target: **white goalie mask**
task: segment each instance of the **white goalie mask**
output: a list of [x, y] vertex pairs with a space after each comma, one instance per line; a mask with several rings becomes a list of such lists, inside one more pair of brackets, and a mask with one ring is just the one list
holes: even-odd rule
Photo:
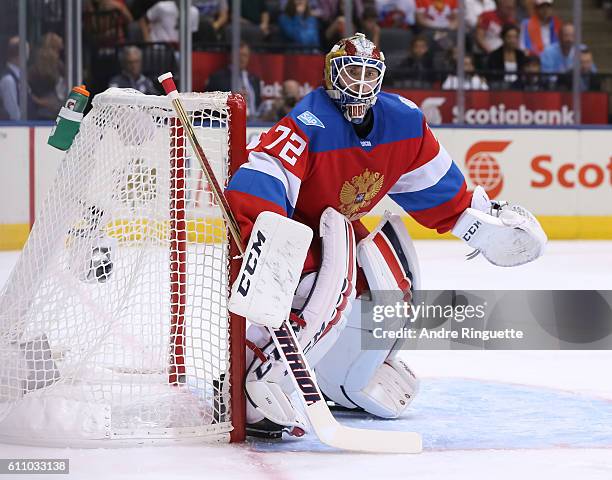
[[327, 93], [338, 105], [346, 119], [354, 123], [361, 123], [370, 107], [375, 104], [377, 96], [380, 91], [385, 71], [384, 56], [376, 46], [361, 33], [357, 33], [353, 36], [339, 41], [326, 56], [325, 63], [325, 78]]

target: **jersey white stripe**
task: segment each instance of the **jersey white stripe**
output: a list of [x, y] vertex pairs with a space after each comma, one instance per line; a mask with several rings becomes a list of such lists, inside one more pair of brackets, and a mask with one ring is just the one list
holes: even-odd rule
[[427, 163], [401, 176], [388, 193], [392, 194], [399, 193], [404, 193], [420, 191], [435, 185], [441, 180], [451, 167], [452, 163], [452, 159], [444, 147], [440, 143], [440, 149], [437, 155]]
[[278, 159], [264, 152], [251, 151], [249, 154], [247, 163], [243, 164], [240, 168], [252, 169], [269, 175], [280, 180], [283, 184], [290, 204], [295, 208], [301, 183], [300, 179], [292, 173], [286, 170]]

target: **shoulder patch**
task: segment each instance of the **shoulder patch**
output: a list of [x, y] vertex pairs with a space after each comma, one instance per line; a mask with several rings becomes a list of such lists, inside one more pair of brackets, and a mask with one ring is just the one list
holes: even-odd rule
[[407, 99], [400, 95], [397, 95], [398, 99], [403, 103], [409, 107], [413, 109], [418, 109], [418, 106], [413, 102]]
[[325, 126], [320, 119], [311, 112], [307, 110], [297, 116], [297, 119], [306, 125], [315, 126], [325, 128]]

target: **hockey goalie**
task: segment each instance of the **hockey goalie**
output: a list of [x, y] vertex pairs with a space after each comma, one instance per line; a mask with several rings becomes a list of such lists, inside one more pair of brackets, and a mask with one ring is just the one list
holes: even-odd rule
[[[388, 213], [371, 233], [360, 221], [386, 194], [419, 223], [440, 233], [450, 231], [497, 266], [514, 266], [532, 261], [541, 255], [547, 238], [533, 214], [513, 203], [491, 201], [481, 187], [468, 192], [464, 176], [432, 132], [416, 105], [401, 96], [380, 91], [385, 71], [384, 54], [360, 33], [337, 43], [325, 57], [325, 85], [310, 93], [284, 118], [248, 146], [248, 160], [231, 179], [225, 193], [244, 239], [248, 239], [261, 212], [275, 212], [307, 226], [315, 233], [295, 291], [291, 293], [291, 311], [289, 319], [326, 398], [336, 406], [385, 418], [397, 418], [407, 409], [418, 390], [418, 380], [399, 355], [393, 339], [384, 350], [363, 351], [360, 347], [362, 302], [372, 301], [374, 291], [395, 291], [403, 298], [409, 298], [412, 290], [419, 287], [418, 263], [412, 242], [399, 217]], [[247, 334], [247, 434], [279, 439], [283, 432], [300, 437], [307, 425], [291, 401], [292, 385], [267, 329], [252, 323]]]

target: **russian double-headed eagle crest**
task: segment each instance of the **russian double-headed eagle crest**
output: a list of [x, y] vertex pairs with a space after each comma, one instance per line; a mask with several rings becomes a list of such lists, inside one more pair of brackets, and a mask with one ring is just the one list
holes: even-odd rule
[[349, 181], [345, 181], [340, 192], [340, 201], [341, 205], [339, 211], [350, 220], [356, 220], [361, 216], [358, 212], [369, 205], [381, 189], [384, 181], [384, 175], [378, 172], [372, 172], [367, 169], [362, 173], [355, 176]]

